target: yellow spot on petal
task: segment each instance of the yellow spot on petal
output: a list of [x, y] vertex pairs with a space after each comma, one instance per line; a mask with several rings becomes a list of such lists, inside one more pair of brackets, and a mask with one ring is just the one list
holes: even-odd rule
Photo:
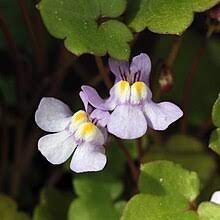
[[129, 82], [125, 81], [119, 81], [116, 85], [116, 94], [118, 98], [121, 102], [125, 102], [129, 100], [130, 94], [130, 87]]
[[147, 97], [147, 87], [145, 83], [143, 82], [138, 81], [133, 84], [132, 83], [131, 90], [131, 103], [134, 104], [139, 104], [139, 102]]
[[82, 110], [81, 110], [77, 112], [72, 116], [72, 121], [71, 126], [73, 130], [76, 130], [81, 124], [86, 122], [88, 121], [88, 117], [86, 112]]
[[77, 139], [82, 139], [86, 141], [90, 141], [94, 139], [96, 137], [98, 130], [98, 129], [94, 124], [90, 122], [86, 122], [81, 125], [80, 126], [76, 132], [75, 136], [76, 136]]

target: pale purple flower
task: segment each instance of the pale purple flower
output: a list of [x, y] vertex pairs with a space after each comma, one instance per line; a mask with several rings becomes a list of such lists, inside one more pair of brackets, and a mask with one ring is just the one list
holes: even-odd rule
[[216, 193], [215, 191], [211, 197], [211, 200], [210, 201], [216, 204], [220, 205], [220, 191], [216, 191]]
[[54, 98], [42, 98], [38, 108], [35, 114], [35, 120], [38, 126], [45, 131], [50, 132], [54, 132], [53, 134], [49, 134], [39, 139], [38, 144], [38, 148], [43, 155], [45, 156], [47, 160], [53, 164], [59, 164], [63, 163], [73, 154], [70, 167], [73, 171], [77, 172], [98, 171], [103, 169], [106, 163], [105, 150], [103, 146], [106, 140], [107, 136], [106, 128], [105, 128], [109, 114], [108, 112], [92, 108], [88, 103], [87, 96], [82, 92], [80, 92], [80, 96], [83, 101], [86, 111], [81, 110], [73, 114], [66, 104]]
[[151, 61], [147, 54], [141, 54], [133, 58], [131, 65], [125, 61], [119, 61], [112, 59], [109, 60], [110, 69], [115, 76], [115, 83], [110, 92], [110, 97], [104, 101], [93, 88], [88, 86], [82, 86], [82, 90], [87, 94], [89, 102], [97, 109], [112, 111], [107, 124], [108, 131], [118, 137], [125, 139], [132, 139], [140, 137], [145, 134], [148, 126], [156, 130], [164, 130], [172, 123], [181, 117], [183, 113], [179, 107], [172, 103], [166, 102], [156, 103], [152, 101], [152, 94], [149, 85], [149, 79], [151, 68]]

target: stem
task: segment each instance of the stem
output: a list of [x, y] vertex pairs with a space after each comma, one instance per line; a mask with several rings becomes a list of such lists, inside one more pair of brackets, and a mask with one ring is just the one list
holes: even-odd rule
[[19, 59], [20, 55], [20, 53], [18, 49], [15, 41], [12, 36], [11, 32], [7, 24], [4, 19], [0, 13], [0, 28], [3, 34], [6, 43], [8, 48], [8, 52], [15, 66], [16, 78], [17, 84], [16, 82], [17, 90], [17, 97], [19, 105], [19, 107], [25, 106], [24, 105], [24, 100], [23, 89], [25, 80], [23, 69]]
[[108, 71], [106, 71], [106, 67], [105, 67], [101, 58], [102, 57], [95, 56], [95, 60], [98, 68], [99, 70], [99, 72], [103, 79], [105, 84], [108, 89], [112, 87], [112, 83], [110, 78], [108, 74]]
[[38, 67], [40, 72], [42, 71], [42, 67], [44, 62], [42, 61], [42, 57], [40, 48], [38, 44], [37, 37], [36, 38], [35, 33], [32, 27], [33, 26], [31, 21], [30, 16], [27, 5], [26, 6], [25, 0], [18, 0], [18, 3], [23, 16], [24, 22], [28, 30], [28, 32], [29, 38], [33, 46], [34, 52], [35, 50], [35, 55], [37, 67]]
[[175, 38], [172, 45], [169, 53], [166, 59], [165, 60], [164, 64], [169, 67], [172, 67], [175, 62], [175, 61], [177, 57], [181, 46], [182, 40], [183, 37], [181, 35], [179, 38], [179, 36]]
[[9, 140], [8, 129], [7, 125], [6, 125], [4, 116], [3, 115], [1, 122], [2, 127], [1, 132], [1, 140], [0, 138], [1, 144], [0, 142], [1, 146], [0, 163], [0, 191], [3, 191], [3, 187], [4, 179], [5, 176], [8, 163], [9, 144]]
[[13, 156], [14, 154], [12, 169], [13, 170], [17, 172], [12, 172], [11, 176], [10, 187], [10, 194], [14, 197], [16, 197], [18, 193], [17, 187], [19, 179], [20, 173], [20, 167], [22, 163], [21, 156], [21, 151], [23, 144], [24, 131], [24, 127], [25, 121], [20, 121], [20, 119], [18, 119], [18, 121], [16, 123], [16, 128], [15, 126], [16, 133], [14, 147], [14, 151]]
[[140, 164], [141, 162], [142, 157], [143, 153], [142, 140], [142, 139], [143, 138], [138, 138], [136, 141], [137, 150], [138, 154], [138, 160]]
[[182, 109], [184, 113], [183, 120], [182, 118], [181, 125], [181, 129], [182, 133], [186, 133], [187, 128], [188, 116], [188, 110], [190, 98], [191, 91], [192, 89], [193, 81], [196, 75], [201, 59], [203, 56], [205, 52], [206, 46], [206, 42], [202, 41], [202, 44], [199, 49], [194, 58], [188, 73], [187, 76], [184, 87], [183, 91], [182, 100]]
[[136, 166], [129, 152], [124, 145], [124, 144], [121, 139], [116, 138], [116, 139], [118, 143], [118, 145], [124, 154], [127, 159], [128, 165], [130, 169], [133, 181], [136, 183], [138, 179], [139, 175], [139, 171]]
[[[176, 37], [174, 39], [170, 50], [162, 66], [160, 75], [162, 75], [162, 72], [166, 70], [167, 71], [172, 75], [173, 75], [173, 70], [172, 72], [173, 66], [176, 60], [180, 50], [182, 42], [183, 37], [182, 36], [178, 37], [180, 36]], [[161, 92], [160, 86], [158, 89], [158, 83], [156, 87], [154, 90], [155, 90], [154, 95], [155, 100], [159, 100], [161, 95], [162, 90]]]

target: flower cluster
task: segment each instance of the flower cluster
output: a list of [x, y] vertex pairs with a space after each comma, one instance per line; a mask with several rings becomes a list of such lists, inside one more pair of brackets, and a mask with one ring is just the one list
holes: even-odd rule
[[134, 139], [143, 136], [146, 132], [148, 126], [156, 130], [164, 130], [172, 123], [181, 117], [183, 114], [179, 107], [169, 102], [156, 103], [152, 101], [152, 94], [149, 85], [149, 81], [151, 66], [150, 58], [145, 54], [141, 54], [133, 58], [130, 66], [128, 62], [111, 59], [109, 61], [110, 70], [115, 76], [115, 81], [114, 85], [110, 90], [110, 96], [106, 99], [102, 99], [98, 94], [95, 89], [89, 86], [82, 86], [82, 90], [80, 96], [84, 104], [85, 111], [81, 110], [73, 114], [67, 105], [60, 101], [54, 98], [43, 98], [40, 103], [35, 115], [35, 121], [40, 128], [48, 132], [55, 132], [39, 139], [38, 146], [41, 153], [53, 164], [60, 164], [64, 162], [73, 154], [72, 160], [70, 166], [73, 171], [78, 172], [97, 171], [103, 169], [106, 163], [105, 149], [103, 146], [107, 139], [107, 134], [110, 133], [122, 139]]

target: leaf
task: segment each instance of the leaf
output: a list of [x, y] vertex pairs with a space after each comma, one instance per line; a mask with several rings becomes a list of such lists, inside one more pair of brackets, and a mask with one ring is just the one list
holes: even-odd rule
[[91, 1], [87, 0], [42, 0], [38, 6], [39, 9], [44, 22], [50, 33], [55, 37], [61, 39], [65, 39], [65, 45], [68, 50], [77, 55], [80, 55], [84, 53], [88, 53], [98, 55], [103, 55], [108, 52], [112, 57], [125, 60], [129, 58], [130, 50], [128, 43], [133, 37], [131, 32], [126, 25], [119, 21], [111, 18], [116, 18], [124, 12], [126, 4], [126, 0], [111, 1], [111, 3], [107, 0], [95, 0]]
[[185, 168], [197, 172], [201, 180], [202, 186], [204, 186], [212, 179], [213, 175], [216, 170], [217, 165], [214, 159], [205, 151], [205, 147], [200, 141], [193, 137], [185, 135], [174, 135], [162, 146], [157, 146], [159, 147], [152, 146], [150, 151], [143, 157], [142, 162], [146, 162], [154, 160], [169, 160], [181, 164]]
[[164, 0], [141, 0], [137, 1], [130, 1], [130, 9], [128, 12], [129, 23], [130, 27], [134, 29], [135, 31], [139, 32], [145, 29], [146, 27], [153, 32], [157, 33], [168, 34], [181, 34], [185, 29], [189, 27], [193, 20], [194, 12], [199, 11], [204, 11], [209, 8], [210, 8], [219, 2], [218, 0], [195, 0], [197, 1], [187, 0], [170, 1]]
[[30, 217], [26, 214], [22, 212], [18, 211], [17, 210], [17, 205], [14, 200], [9, 197], [5, 195], [0, 194], [0, 219], [3, 220], [30, 220]]
[[149, 194], [158, 195], [174, 195], [179, 194], [185, 197], [187, 200], [191, 201], [195, 200], [199, 193], [199, 180], [197, 175], [195, 172], [191, 172], [182, 168], [181, 166], [169, 161], [155, 161], [142, 165], [141, 169], [141, 173], [139, 181], [139, 188], [140, 192]]
[[212, 115], [213, 123], [218, 127], [220, 127], [220, 93], [217, 99], [214, 104], [212, 111]]
[[55, 220], [66, 219], [67, 217], [67, 212], [72, 199], [72, 195], [69, 194], [64, 192], [61, 192], [53, 188], [44, 188], [41, 193], [40, 204], [35, 208], [34, 213], [33, 219], [36, 220]]
[[141, 168], [141, 172], [139, 180], [139, 186], [140, 194], [136, 195], [130, 199], [125, 208], [121, 220], [174, 220], [198, 220], [198, 216], [194, 211], [190, 211], [190, 201], [192, 201], [197, 197], [199, 189], [199, 181], [197, 177], [196, 173], [183, 169], [181, 166], [168, 161], [157, 161], [153, 162], [144, 164]]
[[123, 189], [123, 185], [117, 178], [107, 172], [109, 170], [105, 170], [98, 173], [92, 173], [81, 174], [74, 178], [73, 183], [75, 191], [79, 198], [73, 201], [70, 207], [68, 216], [68, 220], [97, 220], [101, 219], [112, 220], [117, 220], [119, 219], [121, 204], [117, 205], [114, 204], [114, 200], [119, 198], [122, 193]]
[[159, 196], [143, 194], [139, 194], [139, 195], [134, 196], [127, 204], [122, 216], [121, 220], [175, 220], [198, 220], [198, 217], [196, 213], [188, 210], [189, 209], [187, 200], [182, 196], [177, 194], [178, 195], [173, 196], [169, 195]]
[[220, 155], [220, 128], [217, 128], [219, 129], [214, 130], [211, 135], [209, 144], [209, 148], [210, 148], [215, 152]]
[[198, 208], [198, 213], [200, 218], [198, 219], [203, 220], [219, 220], [220, 218], [220, 205], [215, 204], [215, 203], [208, 202], [204, 202], [200, 204]]
[[89, 198], [83, 198], [77, 199], [73, 201], [70, 207], [68, 216], [68, 220], [104, 220], [102, 219], [109, 220], [118, 220], [119, 218], [118, 212], [117, 212], [112, 203], [108, 198], [104, 199], [96, 199], [92, 197], [87, 197]]
[[76, 193], [80, 198], [85, 197], [91, 197], [101, 195], [99, 196], [109, 197], [113, 200], [117, 198], [122, 193], [123, 189], [122, 183], [112, 176], [105, 173], [95, 173], [97, 174], [91, 173], [93, 174], [84, 174], [74, 179], [74, 188], [76, 192]]

